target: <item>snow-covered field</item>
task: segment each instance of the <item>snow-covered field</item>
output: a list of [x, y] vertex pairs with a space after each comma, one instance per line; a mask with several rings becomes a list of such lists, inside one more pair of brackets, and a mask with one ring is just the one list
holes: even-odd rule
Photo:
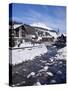
[[12, 50], [12, 63], [13, 65], [18, 64], [22, 62], [34, 59], [34, 57], [39, 56], [40, 56], [48, 51], [47, 50], [47, 49], [45, 45], [43, 44], [39, 45], [38, 45], [35, 47], [26, 48], [22, 49], [18, 49]]
[[[29, 43], [24, 43], [19, 46], [22, 47], [23, 47], [23, 49], [18, 49], [10, 50], [10, 51], [12, 54], [12, 58], [10, 59], [10, 63], [14, 64], [12, 65], [18, 64], [22, 62], [29, 61], [27, 60], [32, 60], [37, 56], [41, 56], [43, 54], [48, 52], [47, 48], [46, 48], [45, 44], [39, 44], [41, 45], [37, 44], [36, 43], [33, 47], [33, 44]], [[56, 54], [55, 56], [50, 58], [52, 61], [52, 59], [56, 59], [57, 60], [62, 59], [66, 60], [66, 47], [59, 49]], [[14, 47], [17, 48], [19, 47]], [[26, 48], [24, 48], [24, 47], [25, 47]], [[27, 49], [27, 47], [28, 47], [28, 48]], [[12, 60], [11, 61], [11, 59], [12, 59]]]

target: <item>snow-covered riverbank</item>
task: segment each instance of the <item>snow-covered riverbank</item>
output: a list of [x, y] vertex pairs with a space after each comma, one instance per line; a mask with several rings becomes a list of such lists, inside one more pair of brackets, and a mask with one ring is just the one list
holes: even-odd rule
[[[66, 47], [60, 48], [61, 49], [54, 47], [56, 46], [49, 46], [47, 51], [48, 52], [44, 54], [44, 53], [40, 56], [35, 57], [34, 59], [30, 60], [24, 62], [13, 66], [12, 77], [13, 75], [13, 85], [11, 86], [31, 86], [35, 85], [34, 86], [38, 85], [57, 84], [66, 83], [66, 57], [65, 59], [66, 55]], [[37, 51], [37, 48], [39, 48], [38, 51], [39, 51], [41, 50], [39, 49], [43, 47], [44, 49], [44, 45], [39, 46], [41, 47], [37, 47], [36, 48]], [[35, 48], [34, 46], [32, 49]], [[20, 51], [19, 48], [18, 50]], [[60, 57], [62, 56], [63, 58]], [[44, 50], [43, 48], [42, 50]], [[15, 51], [14, 49], [13, 51]], [[64, 55], [65, 53], [65, 57]], [[57, 55], [59, 56], [56, 56]]]
[[57, 61], [58, 59], [62, 59], [66, 60], [66, 55], [67, 51], [66, 53], [67, 48], [65, 47], [63, 48], [62, 48], [57, 51], [56, 57]]
[[43, 44], [40, 45], [39, 45], [35, 47], [34, 47], [30, 48], [32, 47], [28, 48], [20, 49], [14, 50], [10, 50], [11, 53], [12, 51], [12, 63], [10, 60], [10, 63], [14, 64], [12, 65], [18, 64], [25, 61], [32, 60], [35, 58], [33, 57], [40, 56], [45, 53], [47, 53], [47, 49], [45, 45]]

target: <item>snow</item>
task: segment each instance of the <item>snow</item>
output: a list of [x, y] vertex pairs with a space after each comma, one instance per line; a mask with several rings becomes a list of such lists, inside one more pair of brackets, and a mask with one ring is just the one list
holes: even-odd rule
[[27, 78], [31, 77], [29, 76], [34, 76], [35, 74], [35, 72], [30, 72], [32, 73], [28, 74]]
[[38, 81], [32, 86], [40, 86], [42, 84]]
[[39, 36], [37, 40], [38, 41], [42, 40], [42, 37]]
[[63, 48], [62, 48], [57, 51], [56, 57], [57, 61], [58, 59], [62, 59], [66, 60], [66, 47], [65, 47]]
[[[12, 63], [13, 65], [18, 64], [22, 62], [28, 61], [29, 60], [33, 60], [36, 56], [40, 56], [45, 53], [47, 53], [47, 49], [45, 45], [43, 44], [39, 45], [35, 47], [34, 47], [30, 48], [32, 47], [28, 48], [20, 49], [16, 49], [12, 50]], [[11, 60], [10, 59], [10, 61], [11, 61]]]
[[12, 27], [15, 29], [21, 26], [23, 24], [16, 24]]
[[56, 40], [57, 36], [56, 32], [52, 32], [48, 31], [50, 35], [54, 37]]
[[66, 35], [66, 33], [59, 33], [58, 36], [59, 37], [63, 34], [65, 37]]
[[47, 66], [44, 67], [44, 68], [38, 71], [39, 72], [47, 71], [49, 67]]
[[53, 62], [54, 60], [53, 56], [52, 58], [51, 56], [50, 61]]
[[46, 75], [53, 76], [53, 73], [49, 72], [45, 72], [48, 74]]
[[46, 67], [45, 65], [44, 70], [47, 71], [49, 67], [47, 65]]
[[12, 87], [16, 86], [14, 85], [13, 83]]
[[53, 30], [53, 29], [47, 26], [43, 23], [37, 22], [39, 23], [35, 23], [31, 24], [31, 26], [44, 28], [49, 30]]

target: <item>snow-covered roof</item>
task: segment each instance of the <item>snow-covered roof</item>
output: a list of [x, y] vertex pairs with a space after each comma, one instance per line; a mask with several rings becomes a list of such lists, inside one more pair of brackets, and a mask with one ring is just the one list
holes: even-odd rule
[[58, 36], [58, 37], [62, 35], [63, 34], [65, 37], [66, 35], [66, 33], [59, 33]]
[[21, 26], [23, 24], [14, 24], [13, 27], [15, 29]]
[[31, 26], [44, 28], [50, 30], [54, 30], [43, 23], [38, 22], [40, 23], [35, 23], [31, 24]]

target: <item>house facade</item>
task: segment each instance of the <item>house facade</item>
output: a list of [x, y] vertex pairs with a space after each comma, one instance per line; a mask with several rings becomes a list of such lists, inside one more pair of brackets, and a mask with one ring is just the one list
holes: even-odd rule
[[35, 28], [25, 24], [24, 25], [22, 24], [18, 24], [16, 25], [17, 24], [13, 25], [14, 26], [10, 27], [9, 32], [9, 38], [12, 38], [14, 40], [15, 44], [15, 45], [21, 42], [22, 44], [24, 39], [26, 41], [40, 42], [44, 42], [49, 41], [47, 42], [51, 41], [54, 41], [55, 36], [54, 38], [55, 34], [56, 36], [56, 32], [52, 32], [46, 29], [44, 30], [45, 29]]

